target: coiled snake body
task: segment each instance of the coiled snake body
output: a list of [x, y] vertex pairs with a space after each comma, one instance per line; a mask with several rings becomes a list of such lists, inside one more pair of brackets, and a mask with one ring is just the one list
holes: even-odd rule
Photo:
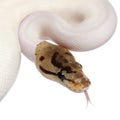
[[[31, 0], [2, 0], [0, 3], [0, 49], [0, 100], [4, 97], [13, 84], [16, 78], [19, 69], [21, 57], [21, 51], [28, 58], [35, 63], [39, 71], [46, 77], [53, 80], [57, 81], [63, 85], [76, 92], [84, 92], [89, 101], [89, 97], [86, 91], [90, 84], [89, 79], [85, 75], [82, 70], [82, 66], [78, 63], [76, 61], [72, 54], [67, 50], [81, 51], [85, 51], [94, 49], [102, 45], [108, 41], [113, 34], [115, 30], [117, 21], [115, 12], [108, 0], [35, 0], [37, 1]], [[53, 45], [44, 41], [51, 40], [59, 45]]]

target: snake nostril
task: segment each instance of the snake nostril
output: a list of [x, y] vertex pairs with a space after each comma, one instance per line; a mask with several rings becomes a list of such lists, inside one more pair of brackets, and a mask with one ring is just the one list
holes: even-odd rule
[[89, 79], [87, 80], [89, 81], [88, 84], [91, 85], [91, 83]]

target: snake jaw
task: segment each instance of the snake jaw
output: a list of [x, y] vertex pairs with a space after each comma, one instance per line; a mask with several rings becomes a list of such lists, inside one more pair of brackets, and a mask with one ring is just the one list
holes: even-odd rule
[[88, 90], [89, 86], [90, 86], [90, 82], [89, 79], [85, 79], [87, 80], [83, 79], [83, 80], [80, 78], [76, 80], [71, 80], [67, 81], [69, 80], [64, 80], [63, 83], [66, 87], [73, 91], [77, 93], [81, 93]]

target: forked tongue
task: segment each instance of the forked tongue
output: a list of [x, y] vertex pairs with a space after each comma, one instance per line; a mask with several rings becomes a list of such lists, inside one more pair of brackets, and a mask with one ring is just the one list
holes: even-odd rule
[[88, 93], [86, 89], [84, 92], [87, 102], [87, 106], [90, 101], [91, 104], [91, 101]]

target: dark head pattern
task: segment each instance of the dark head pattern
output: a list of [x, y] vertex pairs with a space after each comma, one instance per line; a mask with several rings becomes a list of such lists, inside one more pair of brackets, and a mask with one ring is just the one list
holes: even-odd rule
[[67, 87], [73, 91], [78, 92], [82, 92], [89, 88], [90, 83], [89, 79], [88, 79], [84, 73], [83, 73], [81, 64], [75, 61], [75, 59], [71, 53], [68, 50], [61, 46], [51, 44], [47, 42], [41, 42], [41, 43], [37, 45], [36, 52], [36, 65], [39, 70], [43, 75], [49, 79], [51, 79], [58, 82]]

